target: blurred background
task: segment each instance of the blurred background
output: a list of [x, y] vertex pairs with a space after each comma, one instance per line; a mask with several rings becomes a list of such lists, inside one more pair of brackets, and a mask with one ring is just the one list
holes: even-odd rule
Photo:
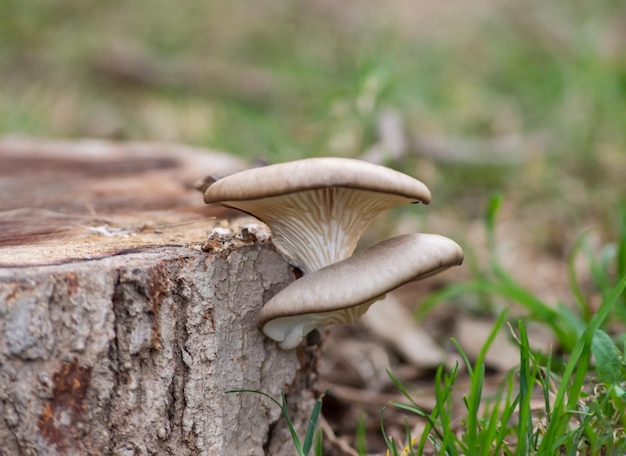
[[544, 247], [556, 252], [589, 221], [609, 229], [615, 205], [623, 200], [626, 164], [626, 10], [618, 0], [580, 2], [571, 0], [535, 1], [478, 0], [437, 2], [431, 0], [391, 1], [269, 0], [264, 2], [199, 0], [83, 1], [7, 0], [0, 5], [0, 134], [174, 141], [223, 150], [249, 159], [262, 157], [272, 162], [318, 155], [335, 155], [366, 158], [408, 170], [433, 188], [435, 213], [455, 205], [463, 217], [482, 212], [485, 194], [498, 189], [541, 229], [536, 234]]
[[[438, 232], [459, 241], [467, 252], [466, 266], [430, 281], [427, 290], [479, 274], [487, 256], [484, 216], [491, 195], [503, 197], [496, 227], [498, 254], [507, 271], [535, 294], [549, 302], [572, 302], [566, 267], [568, 254], [578, 236], [587, 232], [590, 248], [599, 250], [618, 236], [620, 214], [626, 202], [626, 9], [622, 1], [528, 0], [387, 0], [218, 1], [182, 0], [91, 1], [5, 0], [0, 3], [0, 135], [179, 142], [220, 150], [251, 160], [274, 162], [324, 155], [362, 158], [402, 170], [425, 182], [434, 193], [431, 206], [403, 208], [377, 220], [363, 242], [368, 245], [395, 234], [420, 231]], [[471, 295], [448, 304], [464, 309], [457, 315], [492, 316], [493, 309]], [[464, 324], [447, 316], [430, 326], [439, 342]], [[413, 310], [419, 301], [413, 293], [404, 293], [406, 306]], [[396, 367], [406, 363], [406, 355], [399, 354]]]

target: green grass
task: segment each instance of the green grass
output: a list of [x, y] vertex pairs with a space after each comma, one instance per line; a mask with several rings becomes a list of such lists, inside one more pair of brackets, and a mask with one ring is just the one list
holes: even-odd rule
[[[626, 413], [626, 395], [624, 391], [624, 355], [607, 335], [599, 329], [617, 304], [626, 287], [625, 277], [606, 298], [577, 341], [560, 374], [553, 371], [550, 356], [547, 363], [538, 362], [530, 346], [524, 323], [519, 320], [517, 338], [520, 351], [520, 366], [506, 378], [502, 386], [489, 401], [482, 397], [485, 374], [484, 356], [495, 336], [505, 322], [506, 312], [502, 313], [476, 361], [472, 364], [457, 343], [457, 347], [463, 358], [471, 380], [469, 390], [464, 397], [466, 412], [461, 429], [451, 425], [458, 417], [452, 414], [452, 393], [458, 372], [457, 367], [449, 373], [438, 370], [436, 378], [436, 406], [432, 412], [426, 411], [416, 403], [403, 385], [390, 372], [390, 378], [410, 402], [393, 404], [426, 419], [428, 424], [423, 435], [415, 441], [408, 434], [407, 441], [414, 442], [405, 449], [409, 455], [422, 455], [427, 450], [439, 455], [483, 455], [502, 454], [506, 455], [589, 454], [622, 454], [626, 449], [625, 419]], [[539, 412], [531, 408], [531, 399], [538, 392], [545, 398], [545, 407]], [[386, 438], [391, 455], [400, 455], [396, 444]], [[592, 353], [599, 368], [594, 372], [590, 363]], [[480, 413], [479, 405], [484, 402], [488, 405]]]
[[[503, 297], [521, 306], [527, 313], [523, 320], [519, 320], [516, 338], [520, 353], [519, 368], [510, 374], [490, 401], [482, 397], [485, 372], [484, 357], [495, 336], [506, 320], [508, 312], [502, 311], [478, 357], [472, 364], [459, 345], [455, 343], [463, 359], [471, 381], [469, 391], [464, 397], [466, 413], [462, 430], [450, 426], [456, 417], [452, 415], [452, 393], [458, 369], [446, 373], [440, 367], [435, 378], [437, 404], [430, 414], [412, 400], [406, 388], [390, 373], [391, 379], [409, 400], [409, 404], [393, 404], [427, 419], [427, 428], [419, 440], [405, 449], [410, 454], [422, 455], [427, 447], [442, 455], [479, 455], [502, 454], [511, 455], [544, 454], [622, 454], [626, 449], [626, 361], [623, 348], [626, 322], [623, 318], [626, 281], [623, 252], [626, 244], [624, 213], [619, 213], [618, 239], [601, 250], [599, 255], [593, 253], [581, 236], [575, 244], [568, 265], [571, 286], [576, 305], [548, 305], [519, 284], [501, 267], [496, 254], [495, 225], [502, 198], [498, 194], [490, 200], [485, 220], [490, 257], [488, 274], [466, 283], [454, 284], [428, 298], [419, 312], [428, 311], [435, 303], [470, 293], [484, 293], [490, 298]], [[561, 355], [556, 360], [551, 353], [543, 353], [530, 347], [524, 320], [543, 323], [551, 329], [560, 346]], [[579, 252], [584, 252], [596, 290], [602, 297], [602, 303], [593, 311], [574, 274], [573, 261]], [[539, 391], [545, 399], [542, 411], [532, 410], [530, 398]], [[620, 321], [620, 331], [612, 338], [602, 328]], [[400, 454], [395, 443], [387, 440], [390, 452], [394, 456]], [[484, 402], [489, 405], [479, 415], [479, 405]], [[413, 441], [408, 434], [407, 442]]]
[[[623, 350], [625, 321], [623, 317], [626, 281], [622, 254], [626, 240], [622, 212], [618, 217], [618, 239], [595, 254], [581, 236], [575, 244], [569, 259], [568, 267], [574, 303], [553, 305], [544, 302], [514, 280], [503, 268], [497, 259], [495, 233], [496, 216], [502, 201], [500, 195], [491, 199], [485, 222], [490, 255], [489, 269], [478, 278], [465, 283], [455, 284], [429, 297], [419, 312], [425, 312], [438, 302], [473, 293], [482, 293], [489, 299], [504, 298], [526, 310], [525, 320], [544, 324], [552, 331], [558, 343], [559, 355], [556, 359], [552, 353], [544, 353], [530, 347], [524, 324], [520, 319], [517, 339], [520, 350], [520, 366], [506, 386], [506, 394], [501, 390], [491, 411], [485, 411], [480, 428], [476, 424], [476, 403], [481, 397], [484, 372], [481, 355], [472, 366], [463, 354], [471, 380], [470, 392], [465, 401], [468, 414], [464, 432], [444, 439], [437, 433], [433, 445], [441, 450], [438, 454], [579, 454], [620, 454], [626, 451], [625, 423], [626, 407], [625, 381], [626, 367]], [[595, 293], [599, 293], [603, 300], [597, 309], [591, 309], [589, 297], [584, 294], [574, 272], [574, 259], [582, 252], [589, 265]], [[545, 408], [538, 414], [530, 409], [530, 396], [534, 390], [541, 390], [545, 399]], [[502, 431], [513, 420], [518, 425], [495, 437], [487, 431], [494, 425]], [[456, 375], [455, 370], [442, 380], [444, 385], [451, 385]], [[437, 417], [440, 428], [451, 421], [451, 417]], [[447, 402], [449, 397], [448, 393], [437, 396], [438, 402]], [[614, 337], [609, 336], [602, 328], [613, 326]], [[494, 333], [502, 325], [504, 312], [494, 327]], [[510, 395], [515, 382], [517, 395]], [[449, 409], [437, 406], [438, 413]], [[418, 448], [424, 449], [423, 440]]]

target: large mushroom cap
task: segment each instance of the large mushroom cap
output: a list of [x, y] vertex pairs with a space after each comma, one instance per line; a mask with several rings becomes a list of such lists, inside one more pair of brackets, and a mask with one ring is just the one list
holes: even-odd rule
[[247, 170], [220, 179], [205, 190], [203, 201], [240, 209], [260, 219], [270, 227], [276, 248], [293, 264], [306, 272], [314, 271], [351, 255], [362, 233], [376, 215], [385, 210], [398, 205], [420, 202], [429, 204], [431, 196], [429, 190], [422, 182], [398, 171], [355, 159], [327, 157], [307, 159]]
[[255, 200], [310, 190], [314, 190], [332, 187], [359, 189], [399, 196], [410, 202], [430, 203], [431, 197], [430, 191], [422, 182], [398, 171], [378, 165], [355, 159], [332, 157], [318, 157], [277, 164], [241, 171], [219, 180], [206, 189], [204, 195], [204, 203], [217, 203], [228, 205], [237, 201]]
[[403, 284], [433, 275], [452, 266], [461, 264], [464, 257], [460, 246], [446, 237], [432, 234], [408, 234], [383, 241], [344, 260], [305, 276], [285, 288], [266, 303], [259, 314], [259, 328], [270, 338], [278, 342], [282, 349], [296, 348], [307, 333], [319, 326], [350, 321], [362, 315], [373, 302]]

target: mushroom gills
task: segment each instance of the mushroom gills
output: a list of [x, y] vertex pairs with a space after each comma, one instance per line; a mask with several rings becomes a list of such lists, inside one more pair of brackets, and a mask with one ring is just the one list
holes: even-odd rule
[[273, 245], [289, 262], [307, 274], [349, 257], [354, 251], [361, 235], [378, 214], [393, 207], [414, 202], [406, 196], [383, 194], [367, 190], [337, 187], [310, 190], [259, 200], [233, 201], [223, 201], [223, 205], [235, 208], [257, 217], [271, 228]]

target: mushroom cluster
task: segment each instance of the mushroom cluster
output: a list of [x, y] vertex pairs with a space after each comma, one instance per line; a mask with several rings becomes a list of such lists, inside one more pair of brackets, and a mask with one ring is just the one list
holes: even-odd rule
[[295, 349], [310, 331], [323, 325], [351, 321], [361, 316], [372, 303], [399, 286], [437, 273], [463, 261], [463, 251], [455, 242], [442, 236], [427, 234], [410, 234], [389, 239], [352, 256], [361, 234], [378, 214], [393, 207], [411, 203], [429, 204], [431, 196], [427, 187], [420, 181], [400, 172], [385, 167], [354, 159], [325, 157], [301, 160], [242, 171], [218, 180], [204, 191], [204, 202], [234, 208], [254, 216], [264, 222], [270, 229], [275, 247], [288, 261], [303, 272], [304, 276], [281, 291], [265, 304], [259, 315], [259, 327], [264, 334], [277, 342], [282, 349]]

